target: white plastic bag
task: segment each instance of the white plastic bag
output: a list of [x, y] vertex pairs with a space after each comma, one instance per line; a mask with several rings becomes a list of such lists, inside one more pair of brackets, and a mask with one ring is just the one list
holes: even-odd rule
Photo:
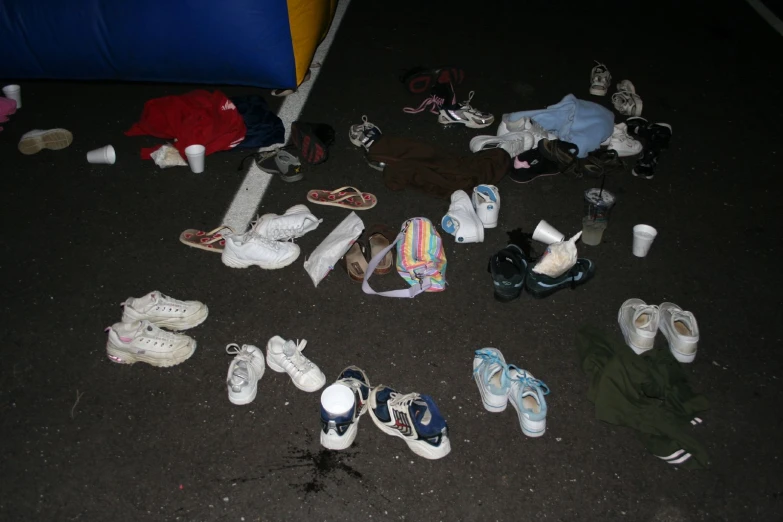
[[163, 145], [155, 151], [151, 153], [151, 158], [159, 167], [164, 168], [179, 166], [188, 166], [188, 164], [181, 156], [176, 148], [169, 143]]
[[577, 258], [577, 249], [575, 243], [581, 236], [581, 231], [568, 240], [552, 244], [548, 246], [545, 252], [534, 267], [533, 272], [549, 276], [555, 278], [561, 276], [569, 270], [576, 264]]
[[318, 246], [304, 262], [304, 267], [316, 287], [334, 267], [337, 262], [343, 257], [353, 243], [360, 235], [364, 229], [363, 221], [352, 211]]

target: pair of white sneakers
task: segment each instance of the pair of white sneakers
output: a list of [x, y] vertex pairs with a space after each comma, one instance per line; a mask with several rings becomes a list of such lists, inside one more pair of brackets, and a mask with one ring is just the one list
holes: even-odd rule
[[[629, 80], [625, 79], [616, 84], [617, 92], [612, 95], [612, 102], [615, 109], [621, 114], [627, 116], [640, 116], [643, 108], [643, 102], [641, 98], [637, 93], [634, 84]], [[591, 81], [589, 92], [593, 95], [600, 96], [604, 96], [608, 93], [612, 79], [612, 75], [606, 66], [596, 60], [596, 65], [592, 68], [590, 77]]]
[[195, 351], [197, 343], [194, 339], [186, 335], [171, 333], [161, 329], [166, 328], [177, 331], [189, 329], [201, 324], [208, 317], [208, 307], [199, 301], [181, 301], [154, 291], [141, 298], [128, 298], [122, 305], [124, 309], [121, 321], [107, 328], [108, 338], [106, 349], [110, 360], [117, 363], [130, 364], [141, 362], [160, 367], [168, 367], [178, 365], [192, 356]]
[[465, 191], [457, 190], [451, 195], [451, 202], [448, 212], [441, 220], [441, 227], [448, 233], [454, 235], [457, 242], [462, 243], [479, 243], [484, 241], [484, 229], [497, 227], [500, 205], [500, 195], [499, 190], [496, 186], [483, 184], [474, 188], [470, 198]]
[[695, 358], [698, 346], [699, 336], [699, 329], [694, 313], [684, 310], [676, 304], [665, 302], [660, 305], [649, 305], [640, 299], [632, 298], [623, 303], [618, 313], [618, 321], [627, 344], [636, 354], [641, 354], [653, 348], [656, 335], [659, 329], [667, 339], [671, 352], [680, 363], [691, 363]]
[[254, 345], [244, 345], [230, 344], [226, 346], [226, 352], [231, 355], [235, 355], [229, 367], [227, 379], [228, 398], [231, 403], [238, 405], [247, 405], [257, 397], [258, 381], [263, 377], [266, 365], [274, 371], [280, 373], [288, 373], [296, 387], [306, 392], [314, 392], [323, 387], [326, 381], [325, 375], [312, 361], [302, 354], [308, 341], [304, 340], [296, 342], [292, 340], [286, 340], [279, 336], [274, 336], [268, 342], [266, 349], [266, 364], [263, 351]]
[[316, 229], [323, 220], [317, 218], [311, 213], [306, 205], [298, 204], [288, 209], [283, 215], [271, 214], [266, 214], [257, 219], [246, 233], [238, 234], [228, 234], [224, 236], [225, 243], [221, 261], [227, 266], [234, 268], [246, 268], [253, 265], [266, 269], [276, 269], [285, 267], [294, 262], [300, 256], [300, 247], [293, 243], [293, 239], [298, 238], [311, 231]]
[[529, 437], [539, 437], [544, 435], [546, 428], [547, 405], [545, 397], [549, 392], [548, 386], [528, 372], [512, 364], [507, 364], [502, 353], [497, 348], [485, 348], [475, 351], [473, 363], [473, 375], [481, 396], [482, 402], [487, 411], [495, 413], [505, 411], [509, 401], [517, 412], [523, 434]]

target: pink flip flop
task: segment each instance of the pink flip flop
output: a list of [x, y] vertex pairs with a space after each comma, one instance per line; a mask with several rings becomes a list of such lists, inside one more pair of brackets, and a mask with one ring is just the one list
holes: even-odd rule
[[225, 243], [224, 232], [233, 233], [232, 228], [225, 226], [221, 226], [211, 231], [207, 232], [194, 229], [187, 229], [180, 234], [179, 240], [185, 245], [212, 252], [223, 253]]
[[377, 199], [373, 194], [362, 192], [355, 187], [345, 186], [332, 191], [322, 190], [313, 190], [309, 191], [307, 198], [310, 202], [317, 204], [335, 206], [356, 210], [367, 210], [373, 208], [377, 203]]

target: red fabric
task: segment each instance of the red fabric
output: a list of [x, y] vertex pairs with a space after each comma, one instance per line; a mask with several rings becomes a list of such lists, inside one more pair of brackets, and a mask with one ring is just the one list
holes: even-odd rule
[[[232, 102], [220, 91], [209, 92], [204, 90], [196, 90], [185, 94], [152, 99], [146, 102], [140, 121], [133, 125], [125, 134], [129, 136], [149, 135], [165, 139], [176, 139], [175, 146], [185, 159], [185, 148], [194, 144], [205, 145], [206, 155], [235, 147], [245, 138], [246, 127], [243, 119]], [[141, 159], [150, 159], [150, 154], [161, 146], [141, 149]]]

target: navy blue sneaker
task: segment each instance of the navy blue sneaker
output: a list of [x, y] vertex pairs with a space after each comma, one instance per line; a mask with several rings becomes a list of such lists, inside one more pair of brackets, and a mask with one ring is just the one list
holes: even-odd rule
[[367, 411], [368, 399], [370, 392], [370, 384], [367, 376], [364, 371], [355, 366], [349, 366], [342, 371], [335, 383], [325, 390], [324, 394], [335, 385], [349, 388], [354, 396], [353, 407], [343, 415], [332, 415], [321, 406], [321, 426], [320, 441], [325, 448], [333, 450], [343, 450], [351, 446], [357, 436], [359, 418]]
[[488, 270], [492, 277], [494, 289], [494, 295], [495, 299], [501, 302], [509, 302], [519, 297], [523, 289], [526, 276], [528, 269], [528, 264], [523, 251], [520, 247], [514, 244], [509, 244], [490, 258], [488, 266]]
[[366, 150], [369, 150], [373, 143], [382, 137], [382, 133], [379, 127], [368, 121], [367, 116], [362, 116], [362, 123], [353, 125], [349, 128], [349, 139], [356, 147], [362, 147]]
[[431, 397], [416, 393], [402, 394], [385, 385], [379, 385], [371, 391], [369, 398], [369, 413], [374, 423], [385, 433], [402, 438], [415, 454], [428, 459], [439, 459], [445, 457], [451, 450], [447, 424]]
[[531, 263], [525, 282], [525, 286], [528, 292], [535, 298], [544, 298], [564, 288], [574, 288], [587, 282], [595, 275], [595, 266], [593, 262], [587, 259], [579, 258], [574, 266], [564, 274], [556, 278], [551, 277], [533, 272]]

